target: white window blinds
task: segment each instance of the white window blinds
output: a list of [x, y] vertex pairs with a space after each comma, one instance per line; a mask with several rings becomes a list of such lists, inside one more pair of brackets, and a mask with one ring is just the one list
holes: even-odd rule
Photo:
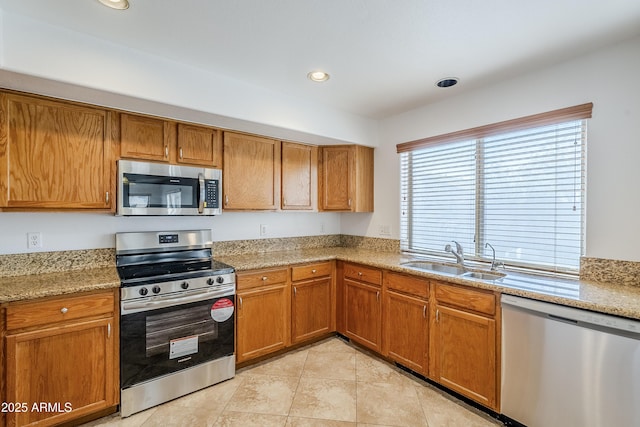
[[420, 253], [443, 255], [445, 245], [456, 239], [464, 248], [466, 257], [481, 260], [491, 260], [491, 250], [484, 247], [487, 242], [495, 248], [497, 259], [509, 265], [562, 272], [577, 272], [583, 249], [586, 135], [586, 118], [591, 116], [591, 103], [587, 114], [567, 117], [560, 114], [553, 120], [545, 112], [545, 121], [534, 120], [527, 126], [526, 118], [513, 121], [518, 126], [491, 125], [493, 130], [489, 132], [486, 127], [468, 131], [465, 139], [457, 140], [448, 136], [398, 145], [401, 156], [401, 246], [403, 250]]

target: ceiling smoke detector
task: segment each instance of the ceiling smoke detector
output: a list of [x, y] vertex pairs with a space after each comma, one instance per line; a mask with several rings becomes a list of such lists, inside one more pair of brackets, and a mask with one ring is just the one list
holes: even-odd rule
[[441, 79], [435, 83], [435, 85], [441, 88], [447, 88], [456, 85], [459, 81], [459, 79], [454, 77], [448, 77], [450, 78], [445, 78]]
[[129, 8], [129, 4], [128, 0], [97, 0], [104, 5], [113, 9], [121, 10], [125, 10]]
[[307, 74], [307, 77], [311, 80], [315, 82], [322, 82], [327, 81], [330, 77], [328, 73], [321, 71], [312, 71]]

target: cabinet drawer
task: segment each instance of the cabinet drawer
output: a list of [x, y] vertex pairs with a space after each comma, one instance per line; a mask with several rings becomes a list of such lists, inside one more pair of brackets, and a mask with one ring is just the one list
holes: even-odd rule
[[429, 281], [427, 280], [411, 276], [389, 272], [386, 276], [385, 282], [388, 289], [392, 289], [401, 292], [425, 299], [428, 299], [429, 293]]
[[292, 281], [297, 281], [329, 276], [332, 274], [332, 262], [324, 262], [322, 263], [311, 264], [300, 266], [294, 266], [291, 273]]
[[48, 324], [92, 316], [100, 315], [114, 312], [115, 304], [113, 291], [105, 293], [49, 298], [10, 304], [6, 307], [6, 329], [10, 330]]
[[274, 284], [283, 283], [287, 281], [288, 269], [284, 268], [280, 269], [264, 270], [237, 273], [237, 289], [239, 290]]
[[438, 283], [436, 289], [436, 300], [440, 303], [444, 303], [450, 305], [459, 307], [463, 309], [470, 310], [486, 314], [491, 316], [495, 315], [496, 309], [495, 294], [487, 292], [455, 286], [447, 285]]
[[380, 286], [382, 282], [382, 274], [381, 270], [360, 265], [345, 263], [344, 266], [344, 276], [352, 279], [361, 281]]

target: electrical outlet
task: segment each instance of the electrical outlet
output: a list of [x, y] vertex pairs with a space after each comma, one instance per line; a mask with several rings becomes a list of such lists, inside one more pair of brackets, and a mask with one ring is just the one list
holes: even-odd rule
[[31, 249], [37, 248], [41, 248], [43, 247], [42, 240], [42, 236], [41, 232], [30, 232], [28, 233], [27, 234], [28, 244], [28, 248]]
[[267, 225], [265, 224], [260, 224], [260, 236], [265, 236], [267, 233]]
[[325, 233], [325, 226], [324, 222], [321, 222], [320, 225], [320, 233], [323, 234]]
[[391, 234], [389, 225], [380, 225], [379, 228], [379, 235], [384, 236], [390, 236]]

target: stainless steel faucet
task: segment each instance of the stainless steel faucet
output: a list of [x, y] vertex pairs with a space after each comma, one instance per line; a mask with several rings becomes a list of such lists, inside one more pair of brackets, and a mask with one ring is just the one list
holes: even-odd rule
[[454, 251], [451, 246], [452, 245], [448, 244], [444, 247], [446, 252], [450, 252], [456, 257], [457, 263], [458, 264], [462, 267], [464, 267], [464, 258], [463, 247], [456, 241], [452, 241], [456, 246], [456, 250]]
[[500, 262], [496, 262], [495, 254], [495, 250], [493, 246], [490, 243], [486, 242], [485, 247], [485, 248], [489, 247], [492, 251], [492, 257], [491, 270], [494, 271], [499, 267], [503, 267], [504, 269], [504, 263]]

